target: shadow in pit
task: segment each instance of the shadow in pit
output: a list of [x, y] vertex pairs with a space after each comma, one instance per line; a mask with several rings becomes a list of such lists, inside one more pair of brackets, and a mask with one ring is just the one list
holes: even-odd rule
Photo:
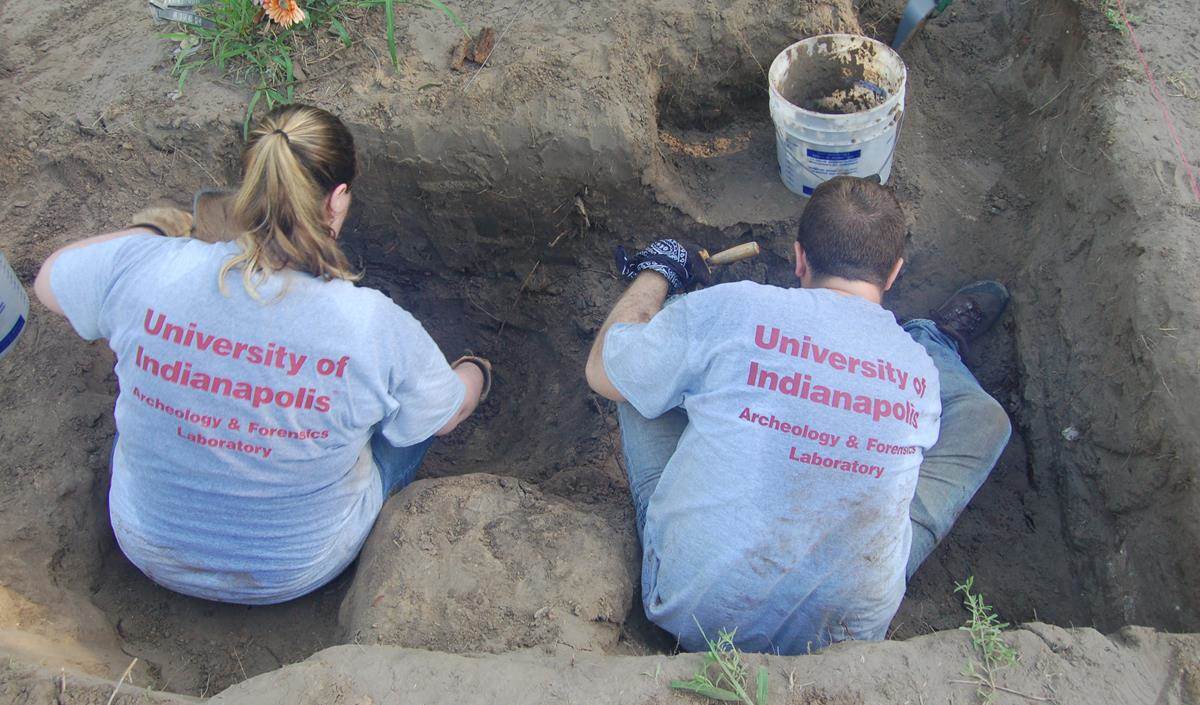
[[760, 223], [797, 218], [805, 203], [785, 188], [778, 178], [774, 127], [770, 117], [766, 76], [759, 64], [741, 60], [713, 84], [705, 73], [699, 76], [666, 75], [656, 101], [658, 163], [653, 167], [653, 185], [660, 198], [676, 206], [700, 224], [724, 228], [746, 223]]

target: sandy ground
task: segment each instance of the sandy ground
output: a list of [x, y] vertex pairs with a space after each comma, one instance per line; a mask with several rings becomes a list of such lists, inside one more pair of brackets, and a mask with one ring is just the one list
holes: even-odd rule
[[[306, 661], [255, 677], [203, 702], [213, 705], [366, 705], [377, 703], [467, 702], [534, 705], [543, 703], [648, 704], [702, 701], [669, 690], [671, 680], [688, 680], [698, 668], [699, 656], [599, 656], [560, 646], [482, 656], [465, 656], [391, 647], [364, 647], [349, 645], [324, 650]], [[1005, 641], [1021, 655], [1019, 663], [996, 674], [993, 702], [999, 705], [1038, 702], [1078, 705], [1144, 703], [1183, 705], [1196, 702], [1200, 694], [1200, 637], [1168, 635], [1141, 628], [1127, 628], [1107, 639], [1091, 629], [1069, 630], [1035, 622], [1008, 633]], [[848, 643], [808, 657], [750, 657], [749, 666], [768, 668], [769, 702], [802, 705], [879, 705], [980, 702], [976, 684], [960, 672], [977, 657], [965, 633], [943, 632], [902, 642]], [[87, 705], [107, 703], [115, 690], [113, 682], [11, 666], [0, 680], [0, 695], [35, 705]], [[114, 702], [121, 705], [200, 702], [192, 698], [149, 692], [134, 685], [118, 689]]]
[[[1016, 292], [1013, 313], [970, 357], [982, 383], [1011, 411], [1017, 431], [992, 478], [912, 584], [893, 628], [897, 639], [953, 628], [965, 619], [952, 585], [970, 574], [1006, 619], [1116, 629], [1128, 622], [1187, 632], [1200, 625], [1195, 435], [1197, 296], [1192, 288], [1198, 208], [1130, 45], [1088, 1], [957, 5], [907, 46], [910, 102], [892, 179], [912, 223], [908, 265], [887, 305], [904, 315], [923, 314], [964, 280], [999, 277]], [[583, 352], [619, 288], [609, 269], [611, 247], [671, 232], [714, 248], [756, 238], [767, 253], [726, 276], [787, 285], [792, 227], [803, 204], [779, 184], [761, 69], [788, 42], [825, 30], [857, 30], [889, 36], [898, 3], [794, 0], [770, 4], [665, 0], [632, 8], [617, 2], [469, 0], [456, 6], [471, 24], [505, 30], [489, 68], [457, 74], [447, 68], [456, 31], [432, 13], [409, 11], [401, 24], [402, 66], [389, 69], [378, 15], [365, 13], [351, 25], [357, 44], [333, 55], [332, 37], [303, 48], [309, 77], [298, 97], [340, 112], [355, 130], [364, 163], [345, 246], [368, 273], [364, 283], [387, 292], [424, 322], [447, 351], [475, 349], [498, 362], [498, 395], [463, 433], [436, 447], [422, 474], [432, 477], [484, 472], [521, 479], [613, 522], [629, 515], [612, 408], [582, 389]], [[353, 575], [289, 605], [250, 609], [181, 598], [148, 583], [116, 550], [106, 518], [107, 460], [113, 431], [111, 355], [35, 305], [28, 332], [0, 366], [0, 509], [0, 648], [20, 659], [115, 678], [136, 655], [135, 683], [205, 697], [342, 641], [336, 617]], [[9, 0], [0, 7], [0, 190], [1, 246], [27, 285], [50, 250], [72, 239], [115, 228], [147, 201], [186, 202], [196, 188], [229, 183], [247, 91], [233, 79], [201, 74], [179, 96], [169, 75], [170, 51], [136, 0], [47, 3]], [[1139, 35], [1187, 146], [1200, 144], [1195, 14], [1185, 0], [1133, 5]], [[648, 655], [672, 648], [632, 607], [612, 653]], [[1176, 663], [1152, 648], [1139, 658], [1168, 674]]]

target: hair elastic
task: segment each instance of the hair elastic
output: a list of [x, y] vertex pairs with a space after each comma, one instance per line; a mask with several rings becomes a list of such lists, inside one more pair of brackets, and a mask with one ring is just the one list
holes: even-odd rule
[[273, 130], [273, 134], [278, 134], [283, 136], [285, 140], [290, 143], [289, 135], [283, 130], [277, 128]]

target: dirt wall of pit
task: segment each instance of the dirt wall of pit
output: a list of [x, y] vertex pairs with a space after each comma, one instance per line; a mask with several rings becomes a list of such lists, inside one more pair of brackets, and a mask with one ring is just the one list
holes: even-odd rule
[[[1031, 156], [1031, 185], [1040, 196], [1030, 218], [1029, 254], [1015, 289], [1018, 344], [1023, 365], [1025, 413], [1021, 419], [1035, 465], [1048, 470], [1058, 487], [1081, 590], [1097, 623], [1108, 628], [1124, 623], [1150, 624], [1173, 630], [1194, 629], [1200, 621], [1200, 486], [1200, 444], [1194, 430], [1200, 426], [1200, 372], [1195, 361], [1200, 338], [1200, 300], [1193, 279], [1200, 252], [1196, 239], [1200, 209], [1169, 139], [1165, 122], [1126, 38], [1094, 20], [1085, 4], [1059, 2], [1043, 9], [1061, 16], [1031, 28], [1031, 42], [1051, 54], [1043, 72], [1025, 71], [1022, 78], [1032, 93], [1060, 96], [1043, 110], [1017, 147]], [[1167, 20], [1170, 8], [1147, 8], [1137, 31], [1161, 77], [1200, 58], [1189, 31]], [[1200, 115], [1184, 101], [1174, 101], [1173, 112], [1187, 144], [1200, 145]]]

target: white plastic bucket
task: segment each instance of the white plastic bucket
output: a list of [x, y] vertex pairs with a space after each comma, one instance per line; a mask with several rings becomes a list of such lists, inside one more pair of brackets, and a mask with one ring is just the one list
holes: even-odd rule
[[9, 265], [4, 255], [0, 252], [0, 358], [4, 355], [14, 344], [24, 328], [28, 317], [29, 305], [28, 297], [16, 274]]
[[[828, 34], [809, 38], [789, 46], [774, 59], [768, 73], [771, 115], [776, 128], [778, 158], [782, 180], [789, 189], [799, 195], [809, 196], [819, 184], [837, 175], [869, 176], [878, 174], [882, 183], [886, 182], [891, 170], [896, 143], [903, 118], [907, 70], [899, 55], [885, 44], [862, 36], [843, 34]], [[838, 114], [801, 107], [812, 98], [823, 96], [830, 87], [870, 91], [878, 104], [863, 110]]]

